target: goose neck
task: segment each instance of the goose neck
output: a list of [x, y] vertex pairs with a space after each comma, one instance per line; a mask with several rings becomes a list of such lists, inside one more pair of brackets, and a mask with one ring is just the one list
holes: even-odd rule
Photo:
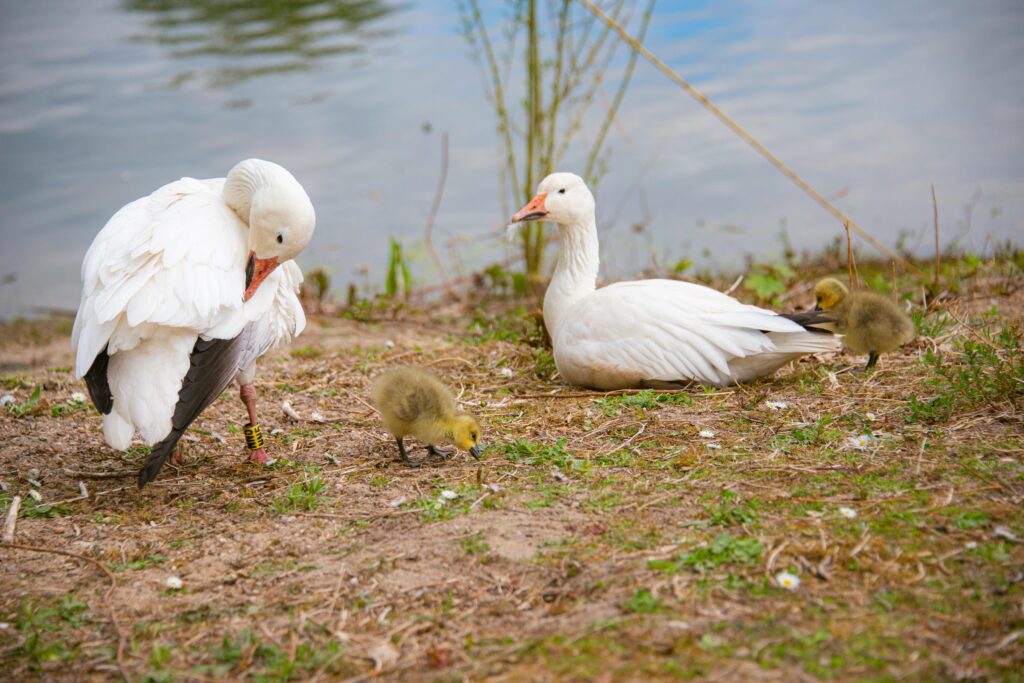
[[560, 227], [560, 249], [554, 274], [545, 296], [544, 305], [545, 322], [550, 333], [564, 316], [569, 306], [583, 296], [595, 291], [599, 265], [599, 246], [595, 221], [591, 219], [582, 223]]

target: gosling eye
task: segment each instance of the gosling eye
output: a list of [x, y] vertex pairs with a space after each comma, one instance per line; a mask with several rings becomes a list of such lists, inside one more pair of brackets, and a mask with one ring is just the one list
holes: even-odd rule
[[279, 233], [276, 239], [279, 244], [283, 243], [284, 240], [283, 235], [284, 234]]
[[565, 188], [563, 188], [558, 191], [558, 194], [565, 194], [566, 191]]
[[478, 438], [478, 436], [477, 432], [471, 432], [471, 437], [474, 442], [476, 442]]

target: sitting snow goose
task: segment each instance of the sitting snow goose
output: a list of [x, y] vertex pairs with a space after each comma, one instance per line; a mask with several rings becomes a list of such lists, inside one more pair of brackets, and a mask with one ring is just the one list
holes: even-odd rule
[[581, 177], [570, 173], [553, 173], [540, 182], [536, 196], [512, 218], [513, 223], [538, 220], [555, 222], [559, 227], [561, 244], [557, 264], [543, 302], [544, 320], [552, 341], [555, 362], [561, 376], [573, 384], [603, 390], [671, 385], [694, 380], [709, 385], [724, 386], [770, 374], [789, 361], [809, 353], [837, 351], [841, 345], [838, 337], [804, 327], [829, 320], [815, 314], [800, 314], [790, 317], [742, 303], [711, 288], [662, 278], [623, 282], [596, 289], [599, 255], [594, 198]]
[[202, 180], [184, 177], [124, 206], [110, 219], [89, 248], [82, 266], [83, 292], [70, 343], [76, 354], [76, 376], [85, 378], [91, 398], [103, 416], [103, 433], [110, 447], [127, 450], [136, 431], [152, 449], [138, 477], [139, 488], [155, 478], [168, 457], [181, 457], [176, 445], [186, 429], [237, 377], [249, 420], [244, 434], [255, 462], [267, 461], [256, 419], [254, 379], [256, 359], [276, 345], [297, 336], [305, 326], [305, 316], [296, 294], [303, 275], [293, 260], [309, 242], [315, 227], [315, 211], [305, 190], [287, 170], [271, 162], [251, 158], [237, 164], [225, 178]]

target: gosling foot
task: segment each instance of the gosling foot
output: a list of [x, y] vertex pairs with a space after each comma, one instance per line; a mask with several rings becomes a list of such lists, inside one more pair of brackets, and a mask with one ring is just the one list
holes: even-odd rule
[[429, 454], [429, 459], [442, 462], [448, 460], [453, 454], [452, 452], [440, 450], [433, 445], [428, 445], [427, 450]]
[[401, 457], [401, 462], [406, 466], [412, 468], [419, 467], [420, 463], [412, 460], [409, 457], [404, 446], [404, 438], [396, 437], [397, 443]]

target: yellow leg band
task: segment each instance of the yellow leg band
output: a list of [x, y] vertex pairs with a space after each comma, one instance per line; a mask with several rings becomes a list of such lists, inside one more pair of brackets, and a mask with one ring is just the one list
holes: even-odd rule
[[256, 450], [262, 448], [264, 445], [264, 440], [260, 428], [258, 424], [246, 424], [244, 427], [244, 434], [247, 448], [250, 450]]

